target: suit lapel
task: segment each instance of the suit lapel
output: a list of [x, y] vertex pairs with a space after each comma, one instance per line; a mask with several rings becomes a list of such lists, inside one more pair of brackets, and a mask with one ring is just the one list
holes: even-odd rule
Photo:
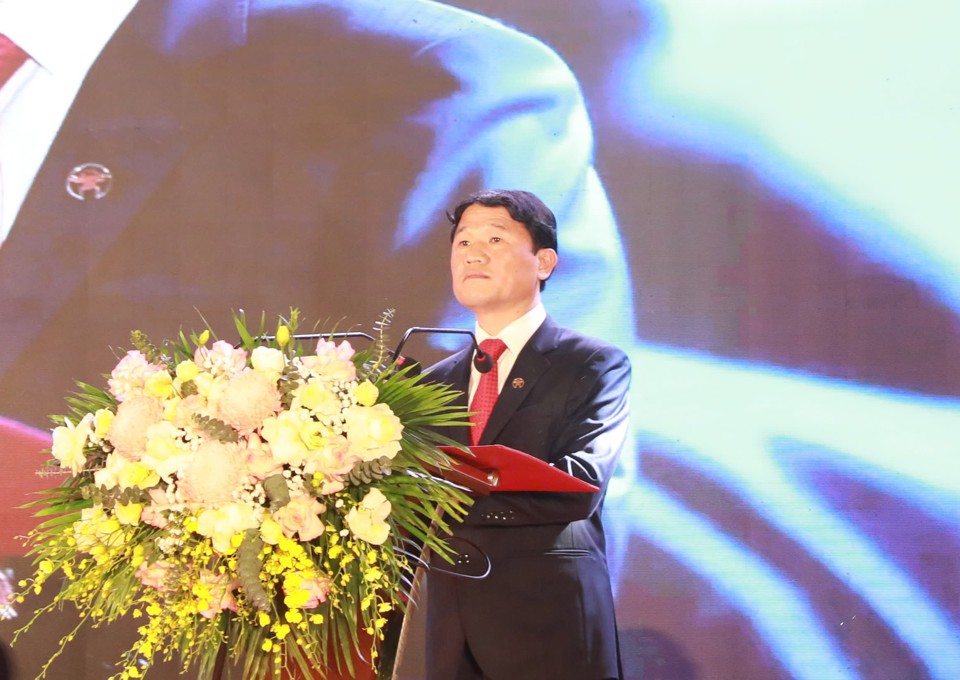
[[[452, 363], [448, 371], [437, 377], [460, 392], [453, 405], [468, 410], [468, 394], [471, 362], [473, 353], [472, 347], [463, 350], [452, 358]], [[450, 428], [444, 433], [462, 445], [469, 445], [469, 426], [458, 426]]]
[[[185, 88], [184, 66], [156, 49], [166, 31], [156, 23], [154, 3], [142, 3], [132, 12], [91, 69], [36, 178], [6, 242], [0, 248], [0, 326], [6, 328], [0, 354], [0, 376], [5, 372], [85, 279], [166, 176], [193, 136], [203, 133], [215, 120], [204, 108], [201, 93]], [[100, 200], [79, 201], [66, 193], [66, 179], [72, 168], [83, 163], [100, 163], [114, 174], [111, 192]], [[4, 323], [3, 319], [17, 319], [16, 323]]]
[[556, 347], [558, 328], [554, 322], [548, 317], [540, 326], [521, 351], [501, 391], [479, 443], [484, 444], [494, 443], [505, 426], [533, 389], [539, 379], [551, 365], [546, 355]]

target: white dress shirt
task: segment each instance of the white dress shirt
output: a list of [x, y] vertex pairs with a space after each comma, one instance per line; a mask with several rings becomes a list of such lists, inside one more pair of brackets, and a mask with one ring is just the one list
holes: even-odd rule
[[[29, 55], [28, 59], [0, 90], [0, 244], [5, 240], [40, 168], [86, 75], [110, 38], [135, 5], [138, 0], [97, 0], [93, 2], [78, 2], [74, 0], [0, 0], [0, 32], [12, 40]], [[64, 185], [71, 168], [63, 168]]]
[[[500, 357], [497, 364], [498, 374], [498, 394], [502, 389], [506, 380], [520, 352], [546, 318], [546, 312], [542, 303], [538, 303], [534, 308], [508, 325], [496, 336], [492, 336], [476, 324], [475, 329], [475, 334], [479, 343], [486, 339], [497, 337], [505, 343], [506, 349]], [[469, 388], [468, 403], [471, 403], [479, 384], [480, 374], [471, 361], [471, 372]]]

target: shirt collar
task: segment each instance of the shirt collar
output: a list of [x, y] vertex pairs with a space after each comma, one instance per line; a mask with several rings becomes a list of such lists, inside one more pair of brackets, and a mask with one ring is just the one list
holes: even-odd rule
[[0, 0], [0, 31], [12, 40], [42, 68], [59, 77], [82, 76], [86, 74], [113, 34], [136, 4], [137, 0], [97, 0], [93, 2], [81, 2], [74, 0]]
[[[522, 349], [546, 318], [546, 312], [542, 303], [538, 303], [531, 310], [508, 325], [496, 336], [506, 344], [507, 348], [513, 355], [517, 355]], [[478, 323], [475, 327], [475, 334], [479, 343], [486, 339], [493, 337], [481, 328]]]

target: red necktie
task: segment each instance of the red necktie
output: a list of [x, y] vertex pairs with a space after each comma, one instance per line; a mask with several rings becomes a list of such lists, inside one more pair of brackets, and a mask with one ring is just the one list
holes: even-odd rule
[[22, 50], [8, 38], [0, 33], [0, 87], [2, 87], [7, 81], [19, 68], [26, 60], [27, 54]]
[[480, 349], [491, 356], [493, 363], [492, 369], [486, 373], [481, 374], [479, 384], [470, 406], [470, 410], [474, 413], [469, 418], [473, 425], [470, 429], [470, 439], [471, 445], [477, 445], [490, 416], [498, 397], [498, 360], [506, 349], [505, 343], [498, 339], [486, 339], [480, 343]]

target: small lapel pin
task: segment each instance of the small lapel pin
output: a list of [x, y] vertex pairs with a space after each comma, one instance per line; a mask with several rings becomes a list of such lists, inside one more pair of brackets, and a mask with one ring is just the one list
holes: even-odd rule
[[67, 192], [74, 198], [81, 201], [85, 201], [90, 199], [99, 200], [106, 196], [111, 191], [113, 178], [111, 172], [106, 166], [96, 163], [84, 163], [73, 168], [67, 176], [66, 185]]
[[513, 389], [521, 389], [524, 387], [525, 383], [524, 379], [521, 377], [517, 377], [513, 379], [511, 384]]

